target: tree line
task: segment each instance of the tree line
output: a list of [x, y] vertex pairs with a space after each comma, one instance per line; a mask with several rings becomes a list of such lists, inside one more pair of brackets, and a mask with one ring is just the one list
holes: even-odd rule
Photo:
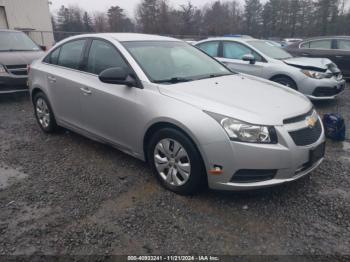
[[[112, 6], [105, 12], [90, 13], [77, 6], [62, 6], [52, 19], [54, 31], [75, 32], [137, 32], [166, 35], [203, 37], [208, 36], [220, 36], [230, 34], [242, 34], [260, 38], [270, 38], [305, 37], [325, 35], [350, 35], [350, 11], [347, 7], [347, 0], [269, 0], [263, 3], [259, 0], [246, 0], [242, 6], [237, 0], [221, 1], [213, 1], [200, 8], [194, 5], [190, 1], [186, 4], [175, 7], [167, 0], [141, 0], [136, 8], [135, 17], [131, 18], [126, 14], [125, 10], [118, 6]], [[63, 36], [56, 32], [56, 37], [62, 38]]]

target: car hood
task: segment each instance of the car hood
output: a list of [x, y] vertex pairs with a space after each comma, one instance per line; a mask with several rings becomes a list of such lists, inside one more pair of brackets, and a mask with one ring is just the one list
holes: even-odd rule
[[284, 63], [293, 66], [303, 69], [320, 71], [325, 72], [328, 70], [330, 70], [334, 73], [339, 70], [335, 64], [330, 60], [326, 58], [312, 58], [298, 57], [294, 57], [296, 58], [291, 58], [284, 60]]
[[197, 81], [182, 83], [171, 85], [160, 85], [159, 90], [162, 94], [182, 101], [204, 110], [238, 119], [249, 123], [265, 125], [282, 125], [284, 119], [290, 118], [305, 113], [310, 110], [312, 106], [310, 102], [304, 95], [280, 85], [260, 78], [241, 74], [225, 76], [219, 78], [205, 79]]
[[19, 51], [17, 52], [0, 52], [0, 64], [5, 65], [26, 65], [30, 64], [35, 60], [41, 58], [46, 53], [42, 51]]

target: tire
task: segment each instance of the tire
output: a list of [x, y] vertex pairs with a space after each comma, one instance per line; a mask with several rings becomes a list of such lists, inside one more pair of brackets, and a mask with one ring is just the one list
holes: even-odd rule
[[37, 122], [42, 130], [46, 133], [51, 133], [56, 132], [58, 128], [53, 111], [49, 102], [45, 94], [41, 92], [40, 92], [36, 94], [35, 94], [33, 99], [34, 107], [34, 112]]
[[204, 166], [202, 159], [194, 143], [183, 133], [173, 128], [165, 128], [156, 132], [149, 141], [147, 149], [147, 159], [154, 173], [162, 185], [167, 189], [181, 195], [191, 195], [197, 193], [201, 189], [202, 189], [206, 181], [206, 178]]
[[295, 90], [298, 90], [297, 85], [294, 81], [294, 80], [289, 77], [285, 76], [276, 76], [271, 79], [271, 81], [281, 84]]

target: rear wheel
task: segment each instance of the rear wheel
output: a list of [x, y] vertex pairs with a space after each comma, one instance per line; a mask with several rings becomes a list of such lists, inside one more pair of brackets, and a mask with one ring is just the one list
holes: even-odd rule
[[297, 86], [293, 79], [289, 78], [291, 77], [283, 76], [276, 76], [271, 79], [272, 81], [283, 85], [295, 90], [297, 90]]
[[49, 102], [45, 94], [41, 92], [35, 94], [33, 101], [34, 102], [35, 116], [40, 127], [43, 131], [47, 133], [51, 133], [57, 130], [57, 126], [55, 118]]
[[147, 154], [149, 163], [161, 184], [166, 188], [178, 194], [187, 195], [196, 193], [203, 186], [205, 179], [205, 171], [201, 157], [193, 142], [188, 137], [178, 130], [171, 128], [165, 128], [155, 133], [149, 143]]

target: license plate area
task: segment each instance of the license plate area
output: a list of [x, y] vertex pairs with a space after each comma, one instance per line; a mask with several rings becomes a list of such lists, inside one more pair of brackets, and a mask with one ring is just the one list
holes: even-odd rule
[[310, 164], [312, 165], [316, 163], [325, 156], [325, 147], [326, 149], [325, 143], [323, 143], [316, 148], [312, 150], [311, 149], [309, 154], [310, 154], [309, 158], [310, 160]]

